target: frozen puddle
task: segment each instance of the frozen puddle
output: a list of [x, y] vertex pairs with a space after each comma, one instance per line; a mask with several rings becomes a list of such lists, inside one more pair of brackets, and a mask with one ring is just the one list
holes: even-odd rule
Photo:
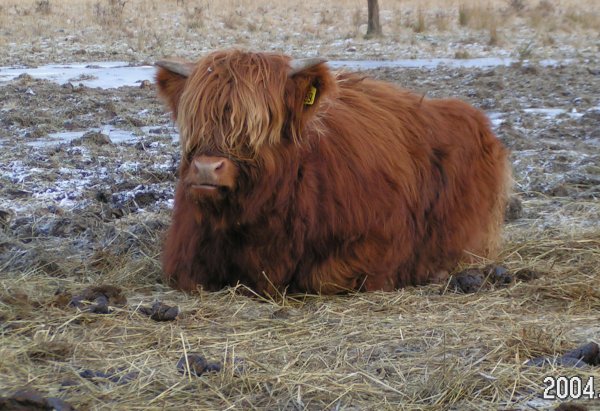
[[[156, 68], [148, 65], [140, 66], [130, 66], [127, 62], [117, 61], [115, 62], [102, 62], [46, 65], [34, 68], [12, 67], [0, 67], [0, 84], [14, 79], [23, 74], [29, 75], [35, 78], [50, 80], [62, 84], [69, 82], [95, 88], [116, 88], [124, 86], [134, 86], [145, 80], [153, 81]], [[518, 60], [508, 58], [477, 58], [473, 59], [415, 59], [380, 61], [364, 60], [328, 61], [328, 65], [335, 69], [343, 68], [353, 70], [364, 70], [380, 68], [417, 68], [434, 69], [440, 65], [456, 68], [486, 68], [510, 65]], [[543, 60], [538, 63], [544, 66], [552, 66], [561, 63], [567, 63], [571, 61]]]
[[35, 78], [50, 80], [60, 84], [69, 82], [77, 84], [82, 84], [88, 87], [105, 89], [126, 86], [133, 86], [137, 85], [144, 80], [153, 80], [156, 69], [152, 66], [130, 66], [127, 62], [101, 62], [48, 65], [42, 66], [35, 68], [24, 68], [0, 67], [0, 82], [4, 82], [9, 81], [23, 74], [29, 75]]
[[137, 141], [140, 137], [129, 131], [106, 126], [100, 129], [92, 129], [81, 131], [59, 132], [50, 134], [45, 138], [33, 140], [26, 143], [29, 146], [37, 148], [57, 146], [64, 143], [70, 143], [75, 140], [80, 138], [89, 132], [99, 132], [104, 135], [105, 135], [110, 139], [112, 143], [132, 143]]
[[[108, 137], [113, 144], [128, 143], [132, 144], [139, 141], [143, 136], [132, 131], [115, 128], [111, 126], [103, 126], [105, 127], [85, 130], [83, 131], [75, 131], [51, 133], [47, 137], [26, 142], [27, 145], [35, 148], [52, 147], [65, 143], [69, 143], [84, 136], [88, 132], [98, 132]], [[143, 127], [139, 129], [146, 135], [160, 134], [164, 133], [164, 127]], [[179, 135], [175, 129], [169, 129], [169, 134], [173, 142], [178, 141]]]

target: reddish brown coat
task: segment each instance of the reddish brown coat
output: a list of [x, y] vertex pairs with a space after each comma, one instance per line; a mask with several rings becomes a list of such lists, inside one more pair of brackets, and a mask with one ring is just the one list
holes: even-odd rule
[[[261, 293], [288, 291], [334, 293], [346, 290], [392, 290], [403, 286], [427, 283], [440, 273], [473, 256], [491, 256], [497, 248], [510, 178], [506, 150], [491, 131], [489, 121], [482, 112], [459, 100], [430, 100], [387, 83], [352, 74], [332, 74], [325, 64], [318, 64], [288, 78], [289, 57], [277, 55], [224, 50], [201, 59], [187, 78], [162, 68], [157, 75], [160, 94], [178, 116], [183, 153], [173, 215], [162, 258], [165, 278], [178, 289], [191, 290], [199, 286], [210, 291], [240, 282]], [[219, 193], [218, 197], [205, 198], [192, 193], [183, 182], [191, 172], [193, 159], [206, 154], [230, 159], [238, 170], [235, 188]], [[303, 104], [311, 84], [318, 89], [314, 105]]]

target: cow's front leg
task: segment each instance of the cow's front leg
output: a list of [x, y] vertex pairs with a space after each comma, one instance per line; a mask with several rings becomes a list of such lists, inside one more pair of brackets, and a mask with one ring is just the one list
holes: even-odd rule
[[186, 197], [183, 185], [180, 183], [176, 189], [175, 202], [171, 225], [167, 233], [162, 256], [163, 275], [167, 283], [178, 289], [189, 291], [195, 290], [201, 283], [202, 277], [201, 270], [196, 261], [201, 232], [201, 223], [202, 217], [196, 205]]

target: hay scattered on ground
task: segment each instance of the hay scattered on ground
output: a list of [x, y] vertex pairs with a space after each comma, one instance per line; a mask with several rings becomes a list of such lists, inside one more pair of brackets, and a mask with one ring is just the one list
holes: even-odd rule
[[[527, 238], [521, 231], [521, 241], [509, 243], [500, 261], [512, 271], [527, 267], [544, 273], [541, 278], [472, 294], [444, 293], [445, 286], [409, 288], [393, 293], [354, 294], [342, 296], [284, 296], [272, 299], [245, 296], [236, 289], [190, 296], [144, 280], [146, 273], [131, 274], [127, 265], [115, 270], [110, 283], [124, 288], [128, 303], [125, 307], [114, 306], [108, 315], [92, 314], [69, 306], [56, 290], [82, 291], [83, 285], [104, 283], [102, 276], [87, 279], [53, 278], [40, 270], [2, 277], [0, 353], [0, 393], [20, 387], [33, 387], [49, 396], [61, 397], [81, 409], [105, 407], [124, 409], [212, 409], [216, 408], [271, 409], [394, 409], [400, 406], [413, 409], [470, 409], [539, 406], [546, 408], [552, 403], [539, 400], [545, 375], [562, 375], [600, 378], [600, 368], [530, 368], [523, 364], [533, 357], [558, 355], [598, 336], [600, 313], [600, 232], [566, 238]], [[186, 353], [198, 353], [208, 360], [221, 363], [223, 369], [197, 377], [177, 370], [178, 360]], [[157, 300], [180, 307], [181, 312], [175, 322], [155, 322], [138, 309]], [[86, 370], [109, 374], [118, 378], [82, 378]], [[121, 376], [135, 375], [122, 381]]]

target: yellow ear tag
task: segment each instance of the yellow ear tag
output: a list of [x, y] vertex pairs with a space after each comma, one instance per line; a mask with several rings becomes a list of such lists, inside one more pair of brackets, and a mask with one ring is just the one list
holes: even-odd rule
[[311, 85], [311, 86], [304, 100], [304, 105], [310, 105], [314, 104], [315, 99], [317, 91], [316, 87], [315, 87]]

